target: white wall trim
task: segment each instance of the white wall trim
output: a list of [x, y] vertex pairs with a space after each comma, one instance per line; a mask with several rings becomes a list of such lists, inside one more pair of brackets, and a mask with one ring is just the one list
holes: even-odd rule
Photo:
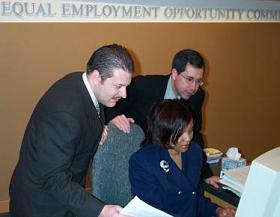
[[238, 0], [238, 2], [230, 0], [214, 0], [218, 4], [213, 5], [213, 1], [200, 0], [199, 5], [196, 1], [186, 5], [177, 3], [177, 6], [171, 5], [159, 5], [154, 3], [148, 4], [135, 4], [113, 3], [119, 1], [107, 1], [97, 2], [89, 0], [0, 0], [0, 22], [280, 22], [280, 1]]

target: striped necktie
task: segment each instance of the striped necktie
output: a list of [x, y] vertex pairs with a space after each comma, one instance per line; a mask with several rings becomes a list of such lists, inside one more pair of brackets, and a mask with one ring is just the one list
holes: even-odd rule
[[98, 116], [100, 119], [100, 106], [98, 102], [95, 106], [95, 107], [97, 111]]

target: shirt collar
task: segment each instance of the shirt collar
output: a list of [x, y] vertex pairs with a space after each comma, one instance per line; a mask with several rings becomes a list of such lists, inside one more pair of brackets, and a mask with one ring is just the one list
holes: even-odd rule
[[90, 84], [87, 77], [86, 72], [84, 72], [82, 76], [84, 84], [85, 84], [86, 88], [87, 89], [90, 96], [95, 107], [96, 107], [100, 106], [98, 105], [98, 101], [93, 92], [90, 86]]
[[167, 85], [164, 97], [164, 99], [180, 99], [180, 95], [179, 97], [176, 93], [175, 94], [172, 88], [171, 79], [172, 79], [171, 76], [172, 75], [170, 75]]

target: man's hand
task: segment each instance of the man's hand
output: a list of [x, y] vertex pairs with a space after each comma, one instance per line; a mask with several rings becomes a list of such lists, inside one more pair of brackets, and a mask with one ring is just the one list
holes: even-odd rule
[[107, 139], [108, 133], [108, 127], [106, 124], [103, 129], [102, 135], [100, 141], [99, 140], [99, 145], [102, 145], [105, 141]]
[[234, 217], [236, 212], [236, 209], [232, 208], [223, 208], [219, 207], [218, 209], [217, 207], [216, 213], [218, 217]]
[[134, 119], [130, 118], [128, 118], [124, 115], [120, 115], [118, 116], [117, 116], [110, 121], [110, 122], [122, 131], [126, 133], [129, 133], [130, 131], [130, 124], [133, 123], [134, 123]]
[[220, 178], [217, 176], [212, 176], [206, 179], [205, 180], [206, 183], [211, 185], [216, 188], [219, 188], [219, 185], [218, 185], [220, 182]]
[[120, 213], [122, 209], [123, 208], [117, 205], [105, 205], [102, 210], [98, 217], [131, 217], [126, 215], [120, 214]]

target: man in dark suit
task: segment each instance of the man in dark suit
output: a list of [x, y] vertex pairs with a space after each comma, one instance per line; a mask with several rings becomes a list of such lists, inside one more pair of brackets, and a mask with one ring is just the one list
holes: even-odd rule
[[[202, 115], [201, 111], [205, 95], [204, 89], [202, 89], [205, 66], [204, 60], [200, 53], [194, 50], [188, 49], [183, 49], [176, 53], [172, 62], [171, 73], [168, 75], [154, 75], [138, 76], [132, 79], [131, 85], [128, 88], [128, 95], [126, 99], [123, 99], [118, 102], [117, 106], [113, 108], [106, 108], [105, 111], [107, 120], [110, 121], [120, 129], [128, 133], [130, 129], [130, 123], [134, 122], [142, 127], [145, 132], [146, 130], [146, 117], [151, 106], [157, 101], [164, 99], [173, 99], [178, 98], [186, 106], [191, 110], [195, 121], [194, 130], [194, 136], [193, 140], [204, 146], [203, 139], [201, 133], [202, 119]], [[212, 186], [218, 187], [217, 183], [220, 179], [215, 176], [211, 179], [207, 179]], [[204, 179], [212, 175], [208, 168], [203, 173]]]
[[104, 125], [104, 112], [101, 104], [112, 108], [120, 98], [126, 98], [126, 88], [130, 83], [134, 68], [132, 59], [126, 48], [119, 45], [114, 44], [101, 47], [93, 53], [87, 64], [86, 72], [76, 72], [67, 75], [52, 85], [40, 100], [33, 112], [25, 132], [20, 152], [19, 160], [13, 174], [10, 186], [10, 212], [12, 217], [107, 217], [111, 216], [124, 217], [120, 213], [121, 207], [116, 205], [107, 205], [89, 193], [85, 191], [85, 182], [88, 166], [99, 144], [105, 141], [107, 129]]

